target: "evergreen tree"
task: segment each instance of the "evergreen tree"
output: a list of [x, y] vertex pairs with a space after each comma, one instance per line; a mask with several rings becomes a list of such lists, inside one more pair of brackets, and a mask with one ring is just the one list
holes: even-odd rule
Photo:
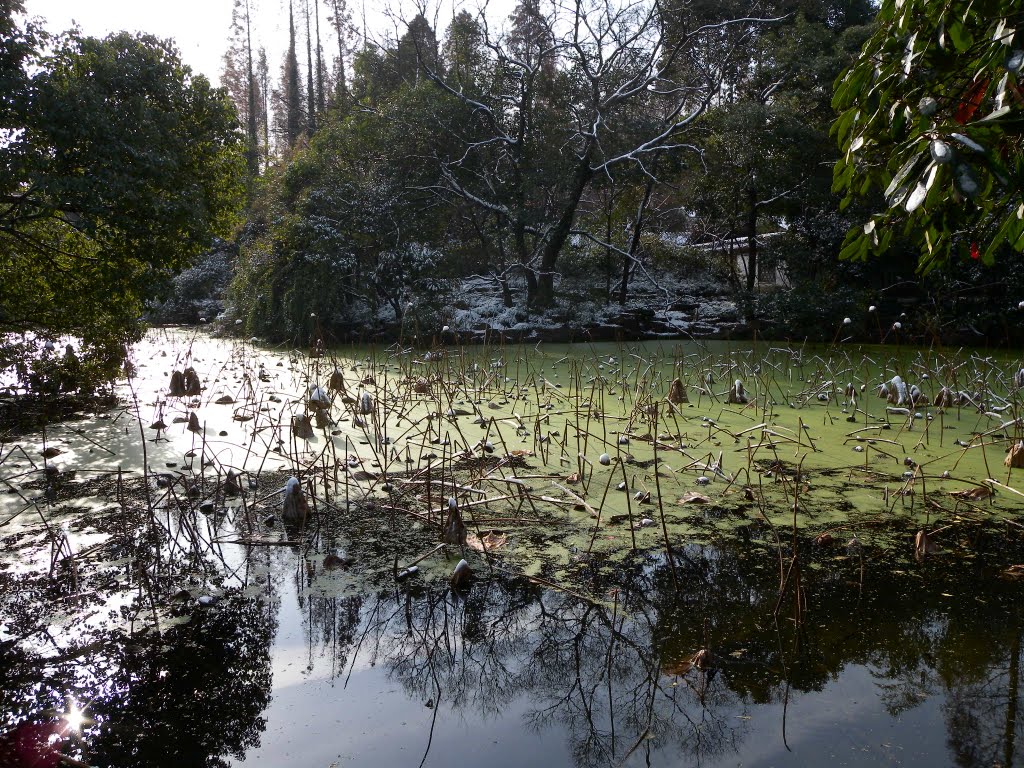
[[225, 91], [212, 88], [205, 77], [193, 75], [169, 42], [121, 33], [100, 40], [71, 32], [45, 41], [10, 17], [10, 5], [0, 7], [0, 81], [13, 89], [0, 94], [0, 112], [4, 135], [0, 146], [0, 306], [0, 360], [10, 332], [30, 332], [38, 339], [72, 333], [82, 339], [82, 365], [101, 377], [113, 375], [127, 353], [126, 345], [141, 337], [140, 312], [144, 301], [158, 291], [163, 281], [209, 247], [215, 236], [225, 236], [233, 227], [245, 177], [244, 148], [236, 114]]
[[553, 74], [556, 62], [555, 53], [555, 37], [550, 21], [540, 9], [540, 0], [521, 0], [514, 9], [510, 17], [512, 27], [507, 42], [510, 52], [515, 56], [529, 69], [534, 69], [539, 66], [544, 68], [545, 72], [549, 76]]
[[269, 165], [271, 149], [270, 144], [270, 89], [269, 62], [265, 47], [261, 45], [258, 51], [258, 56], [255, 71], [256, 80], [261, 100], [260, 108], [262, 117], [261, 121], [262, 135], [262, 160], [265, 166]]
[[396, 66], [399, 79], [407, 83], [414, 84], [420, 79], [421, 67], [436, 69], [438, 61], [438, 47], [436, 35], [428, 20], [420, 12], [408, 23], [407, 30], [398, 43], [396, 54]]
[[319, 10], [319, 0], [316, 0], [314, 7], [315, 13], [316, 55], [316, 75], [317, 97], [317, 112], [322, 115], [326, 109], [326, 75], [323, 58], [323, 49], [321, 40]]
[[250, 177], [258, 177], [260, 170], [260, 158], [263, 153], [261, 146], [261, 124], [266, 118], [260, 86], [256, 76], [252, 46], [250, 0], [235, 0], [232, 15], [232, 41], [224, 57], [224, 69], [222, 75], [222, 83], [227, 90], [246, 129], [246, 164]]
[[279, 131], [288, 149], [294, 148], [304, 130], [302, 87], [297, 59], [293, 4], [289, 1], [289, 43], [282, 71], [282, 83], [280, 95]]
[[886, 251], [899, 231], [916, 245], [921, 273], [946, 264], [979, 261], [990, 266], [998, 259], [1024, 250], [1024, 36], [1021, 4], [1010, 0], [954, 1], [940, 4], [886, 0], [881, 4], [874, 32], [854, 66], [838, 81], [833, 104], [841, 113], [834, 128], [842, 153], [835, 169], [835, 187], [845, 194], [844, 205], [868, 195], [880, 195], [874, 215], [852, 227], [840, 256], [856, 261]]
[[312, 51], [312, 43], [309, 4], [308, 0], [306, 0], [305, 7], [307, 60], [306, 116], [306, 125], [307, 131], [310, 136], [316, 132], [317, 122], [317, 100], [314, 76], [314, 65]]
[[484, 77], [487, 58], [484, 33], [480, 23], [464, 9], [456, 15], [448, 29], [442, 51], [442, 62], [451, 79], [459, 84], [463, 89], [470, 88]]
[[346, 0], [326, 0], [331, 13], [328, 18], [334, 28], [338, 47], [338, 51], [335, 66], [335, 81], [334, 98], [336, 103], [341, 106], [346, 105], [349, 99], [348, 80], [346, 71], [348, 56], [348, 43], [351, 38], [352, 30], [351, 14], [347, 6]]

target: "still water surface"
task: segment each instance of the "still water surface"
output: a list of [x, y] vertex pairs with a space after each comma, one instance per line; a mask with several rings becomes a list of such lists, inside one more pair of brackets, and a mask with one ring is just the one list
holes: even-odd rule
[[[462, 554], [436, 555], [417, 577], [396, 583], [385, 568], [362, 567], [373, 557], [389, 561], [393, 539], [412, 537], [404, 562], [433, 546], [433, 531], [383, 516], [354, 522], [334, 515], [300, 544], [233, 543], [249, 532], [236, 501], [207, 531], [210, 551], [171, 550], [171, 561], [149, 571], [189, 591], [182, 601], [159, 607], [162, 632], [136, 630], [149, 617], [132, 550], [105, 550], [74, 593], [55, 591], [50, 539], [38, 520], [21, 516], [0, 530], [0, 733], [1, 762], [10, 761], [10, 733], [60, 717], [73, 697], [88, 717], [63, 750], [97, 766], [227, 765], [364, 766], [780, 766], [1008, 766], [1020, 761], [1021, 586], [1005, 570], [1024, 561], [1024, 544], [1014, 514], [998, 507], [949, 518], [941, 550], [919, 562], [912, 555], [921, 510], [885, 524], [885, 534], [864, 549], [815, 542], [815, 533], [777, 531], [752, 512], [708, 511], [712, 535], [700, 537], [675, 520], [677, 589], [656, 536], [627, 556], [598, 547], [593, 557], [574, 553], [524, 574], [510, 562], [473, 560], [478, 578], [468, 591], [452, 592], [444, 577]], [[96, 423], [98, 449], [67, 432], [58, 467], [106, 470], [140, 461], [135, 428]], [[106, 490], [66, 508], [35, 501], [51, 526], [65, 522], [78, 551], [123, 534]], [[166, 372], [156, 358], [163, 339], [152, 343], [135, 386], [145, 410], [158, 403]], [[197, 444], [183, 428], [147, 449], [150, 464], [161, 468]], [[210, 415], [209, 440], [241, 456], [245, 442], [231, 436], [215, 442], [212, 433], [250, 427]], [[34, 491], [7, 458], [5, 482], [20, 489], [3, 502], [6, 513]], [[622, 349], [588, 347], [580, 353], [595, 361], [626, 357]], [[543, 528], [529, 532], [531, 551], [562, 540]], [[340, 569], [326, 569], [324, 557], [346, 551], [355, 561]], [[103, 594], [105, 580], [127, 579], [132, 591]], [[198, 355], [215, 379], [217, 349], [203, 349]], [[849, 427], [813, 423], [822, 440]], [[288, 469], [287, 462], [273, 454], [267, 472]], [[565, 348], [544, 359], [565, 366]], [[218, 600], [204, 608], [194, 598], [206, 593]], [[795, 547], [799, 552], [798, 574], [788, 568]], [[40, 605], [60, 607], [40, 621]], [[250, 450], [235, 465], [262, 458]]]

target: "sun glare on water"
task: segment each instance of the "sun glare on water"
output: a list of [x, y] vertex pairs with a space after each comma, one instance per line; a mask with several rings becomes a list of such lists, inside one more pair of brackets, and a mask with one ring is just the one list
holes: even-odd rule
[[81, 733], [83, 725], [86, 723], [87, 719], [83, 710], [73, 700], [69, 700], [67, 710], [60, 718], [66, 723], [69, 731], [77, 733]]

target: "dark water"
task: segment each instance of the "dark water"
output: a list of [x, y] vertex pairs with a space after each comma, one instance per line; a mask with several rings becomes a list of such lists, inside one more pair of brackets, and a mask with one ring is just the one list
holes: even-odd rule
[[[1020, 761], [1021, 588], [995, 572], [1023, 552], [1014, 531], [991, 525], [973, 527], [969, 551], [948, 551], [919, 564], [885, 552], [850, 556], [844, 548], [807, 549], [801, 556], [801, 601], [789, 585], [779, 598], [779, 554], [757, 537], [717, 549], [692, 547], [677, 558], [678, 594], [663, 558], [650, 554], [613, 570], [591, 563], [579, 565], [579, 585], [607, 598], [601, 603], [523, 579], [483, 572], [466, 595], [416, 581], [365, 585], [344, 571], [325, 580], [299, 551], [285, 547], [255, 548], [236, 565], [248, 588], [230, 589], [212, 609], [191, 608], [192, 622], [129, 643], [99, 634], [92, 655], [42, 666], [5, 648], [0, 673], [7, 764], [13, 765], [10, 729], [51, 721], [72, 693], [90, 720], [64, 747], [95, 766], [223, 765], [374, 766], [463, 765], [483, 766], [804, 765], [1008, 766]], [[710, 650], [709, 664], [692, 664], [699, 649]]]

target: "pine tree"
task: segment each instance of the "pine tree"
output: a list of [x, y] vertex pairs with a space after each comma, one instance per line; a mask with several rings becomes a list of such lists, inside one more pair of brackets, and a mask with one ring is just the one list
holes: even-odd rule
[[228, 50], [225, 54], [222, 81], [235, 105], [246, 131], [246, 143], [245, 152], [246, 164], [250, 177], [259, 176], [261, 151], [260, 128], [267, 115], [261, 107], [262, 97], [254, 69], [250, 15], [251, 9], [249, 0], [235, 0], [232, 15], [232, 40]]
[[284, 115], [284, 128], [283, 133], [288, 149], [293, 148], [297, 143], [303, 131], [302, 100], [303, 96], [296, 50], [296, 37], [292, 2], [289, 2], [289, 45], [285, 60], [282, 81], [282, 96]]
[[347, 42], [350, 36], [352, 27], [351, 16], [347, 6], [346, 0], [326, 0], [331, 13], [328, 17], [334, 28], [338, 46], [338, 50], [335, 68], [335, 102], [340, 106], [346, 105], [349, 99], [349, 95], [346, 66], [348, 47]]
[[270, 152], [270, 132], [269, 128], [270, 100], [269, 63], [265, 47], [260, 45], [256, 67], [256, 76], [261, 98], [261, 123], [263, 138], [262, 151], [262, 159], [265, 165], [269, 164]]
[[319, 114], [323, 114], [326, 108], [326, 89], [325, 85], [326, 75], [324, 66], [319, 19], [319, 0], [316, 0], [315, 9], [316, 54], [317, 106], [317, 110]]
[[317, 117], [316, 104], [317, 100], [314, 79], [314, 66], [312, 52], [312, 44], [309, 5], [308, 0], [306, 0], [305, 7], [307, 60], [307, 77], [306, 100], [307, 104], [306, 115], [306, 124], [308, 132], [311, 136], [316, 131]]
[[249, 0], [244, 0], [246, 37], [247, 77], [247, 135], [246, 162], [250, 175], [254, 177], [259, 175], [259, 143], [257, 127], [257, 103], [256, 84], [253, 65]]

